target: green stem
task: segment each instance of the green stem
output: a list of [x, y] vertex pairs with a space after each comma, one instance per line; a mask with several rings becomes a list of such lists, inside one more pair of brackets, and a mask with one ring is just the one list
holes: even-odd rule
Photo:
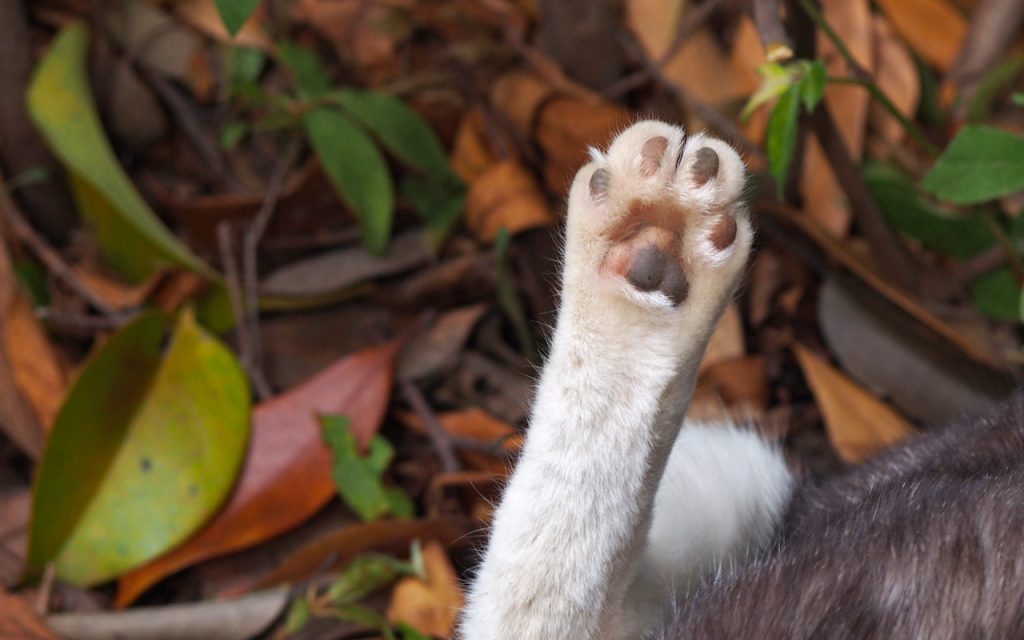
[[930, 142], [921, 130], [903, 114], [899, 110], [889, 98], [874, 82], [870, 75], [857, 61], [837, 33], [833, 30], [812, 0], [800, 0], [800, 4], [813, 21], [819, 26], [846, 61], [855, 77], [846, 79], [830, 78], [829, 82], [839, 82], [849, 84], [858, 84], [867, 88], [872, 97], [885, 109], [899, 121], [901, 125], [914, 140], [931, 156], [937, 156], [939, 152], [938, 148]]
[[1019, 283], [1024, 282], [1024, 260], [1021, 256], [1012, 237], [1008, 234], [995, 213], [990, 209], [984, 208], [979, 211], [982, 218], [986, 223], [999, 245], [1003, 248], [1012, 269]]

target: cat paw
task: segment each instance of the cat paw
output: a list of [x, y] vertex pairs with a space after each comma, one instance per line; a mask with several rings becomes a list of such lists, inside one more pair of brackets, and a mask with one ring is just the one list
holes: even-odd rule
[[694, 297], [717, 299], [730, 295], [745, 264], [753, 236], [747, 214], [740, 200], [746, 173], [740, 157], [726, 142], [701, 134], [687, 136], [681, 128], [654, 120], [635, 123], [618, 136], [605, 153], [592, 152], [593, 161], [578, 172], [571, 191], [567, 225], [567, 272], [574, 261], [576, 275], [592, 278], [595, 286], [621, 294], [642, 307], [674, 309]]

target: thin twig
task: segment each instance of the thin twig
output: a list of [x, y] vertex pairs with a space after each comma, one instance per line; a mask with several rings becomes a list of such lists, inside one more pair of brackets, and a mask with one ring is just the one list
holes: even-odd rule
[[859, 169], [848, 150], [826, 105], [820, 104], [810, 116], [811, 125], [840, 185], [848, 199], [861, 231], [871, 243], [880, 268], [886, 273], [902, 288], [908, 289], [916, 283], [919, 277], [917, 265], [896, 239], [878, 208], [861, 176]]
[[123, 315], [119, 310], [108, 303], [84, 284], [72, 268], [64, 261], [60, 255], [26, 220], [8, 193], [2, 177], [0, 177], [0, 213], [13, 233], [54, 276], [63, 282], [91, 306], [105, 316], [113, 319]]
[[36, 311], [37, 317], [55, 332], [73, 336], [91, 338], [100, 333], [104, 333], [115, 330], [132, 320], [136, 313], [128, 313], [117, 316], [101, 316], [56, 310], [52, 308], [41, 308]]
[[947, 81], [960, 86], [961, 90], [960, 99], [954, 109], [963, 117], [972, 103], [972, 99], [984, 74], [991, 70], [1017, 37], [1024, 18], [1024, 3], [1019, 0], [982, 0], [974, 11], [968, 33], [964, 38], [962, 47], [952, 68], [947, 75]]
[[682, 86], [676, 83], [665, 74], [663, 70], [649, 60], [639, 44], [627, 34], [623, 34], [625, 46], [632, 52], [654, 78], [669, 91], [687, 108], [695, 112], [713, 128], [728, 139], [728, 141], [743, 148], [744, 152], [763, 161], [764, 155], [760, 148], [747, 137], [744, 131], [729, 118], [714, 108], [699, 99]]
[[1008, 260], [1007, 252], [1002, 245], [996, 245], [962, 263], [952, 274], [953, 284], [958, 289], [963, 289], [982, 276], [1006, 264]]
[[441, 461], [444, 472], [449, 473], [461, 470], [461, 466], [454, 452], [451, 440], [438, 418], [427, 402], [419, 388], [412, 382], [408, 380], [402, 380], [400, 386], [404, 397], [425, 427]]
[[218, 245], [225, 274], [225, 279], [232, 311], [235, 318], [235, 332], [239, 355], [239, 360], [247, 374], [259, 399], [266, 399], [272, 396], [272, 392], [260, 368], [256, 366], [253, 354], [253, 339], [250, 333], [250, 326], [246, 319], [245, 296], [238, 268], [236, 263], [231, 221], [223, 221], [217, 225]]
[[242, 259], [243, 268], [242, 281], [244, 312], [239, 321], [246, 325], [246, 331], [250, 338], [251, 372], [257, 391], [263, 399], [270, 397], [271, 391], [262, 372], [262, 342], [260, 333], [257, 255], [258, 247], [272, 218], [284, 187], [286, 178], [298, 157], [301, 139], [294, 135], [289, 142], [284, 153], [275, 167], [269, 180], [263, 203], [244, 235]]

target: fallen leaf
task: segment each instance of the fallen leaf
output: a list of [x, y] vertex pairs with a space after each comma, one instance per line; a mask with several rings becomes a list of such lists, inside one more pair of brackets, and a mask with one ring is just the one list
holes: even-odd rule
[[152, 4], [131, 2], [114, 5], [98, 16], [104, 21], [107, 31], [123, 51], [129, 51], [143, 63], [163, 75], [185, 83], [189, 78], [189, 69], [192, 58], [203, 44], [201, 38], [188, 28]]
[[28, 533], [32, 498], [30, 489], [26, 487], [11, 491], [6, 489], [0, 496], [0, 590], [11, 587], [20, 582], [25, 570], [25, 560], [27, 555]]
[[[735, 68], [725, 50], [708, 27], [702, 27], [689, 36], [676, 54], [664, 67], [664, 73], [671, 80], [689, 90], [696, 98], [710, 105], [718, 105], [742, 97], [746, 97], [759, 83], [758, 79], [751, 87], [747, 73], [736, 74]], [[661, 51], [650, 57], [655, 60], [659, 59], [665, 52]]]
[[[471, 408], [462, 410], [443, 413], [436, 416], [448, 435], [475, 441], [482, 445], [495, 445], [495, 452], [500, 451], [510, 456], [521, 448], [523, 439], [515, 427], [478, 408]], [[510, 459], [505, 459], [480, 451], [476, 451], [466, 448], [460, 448], [459, 455], [467, 465], [474, 469], [488, 471], [495, 474], [505, 475], [510, 472]], [[427, 429], [417, 415], [410, 413], [401, 413], [399, 416], [404, 423], [421, 435], [428, 435]]]
[[730, 63], [735, 84], [736, 93], [742, 96], [747, 96], [757, 90], [761, 83], [761, 78], [757, 72], [758, 68], [767, 62], [765, 50], [756, 26], [750, 16], [744, 14], [739, 17], [733, 44], [730, 48]]
[[[875, 76], [877, 85], [903, 115], [912, 120], [917, 108], [921, 90], [918, 69], [912, 55], [883, 16], [875, 15], [872, 22], [874, 38], [876, 69]], [[870, 107], [870, 119], [872, 126], [884, 140], [893, 144], [900, 143], [906, 136], [906, 131], [896, 118], [874, 100]]]
[[921, 57], [944, 72], [949, 71], [955, 61], [967, 32], [967, 23], [962, 14], [944, 0], [878, 0], [878, 4], [899, 33]]
[[717, 394], [727, 406], [758, 412], [762, 412], [768, 409], [768, 391], [764, 358], [760, 356], [748, 356], [719, 362], [708, 368], [705, 376], [713, 386]]
[[821, 410], [829, 438], [836, 452], [843, 461], [849, 464], [857, 464], [878, 452], [893, 445], [915, 432], [914, 428], [897, 412], [805, 347], [796, 344], [794, 351]]
[[550, 191], [561, 194], [566, 192], [576, 171], [587, 161], [587, 151], [588, 147], [606, 148], [616, 133], [622, 130], [634, 120], [634, 116], [624, 109], [608, 103], [595, 103], [569, 98], [560, 98], [547, 101], [539, 113], [536, 128], [536, 140], [545, 154], [547, 162], [544, 168], [544, 182]]
[[332, 295], [366, 281], [399, 274], [423, 265], [431, 259], [433, 253], [423, 231], [409, 231], [394, 239], [382, 255], [376, 255], [361, 247], [349, 248], [326, 252], [285, 265], [268, 274], [261, 283], [261, 291], [264, 295], [288, 298], [316, 298]]
[[7, 640], [59, 640], [59, 636], [37, 617], [32, 608], [22, 597], [10, 594], [0, 588], [0, 638]]
[[35, 459], [42, 455], [45, 436], [53, 422], [63, 397], [67, 376], [63, 363], [32, 310], [28, 297], [19, 286], [6, 247], [0, 242], [0, 427], [20, 449]]
[[249, 19], [235, 35], [229, 34], [217, 9], [214, 0], [178, 0], [172, 5], [175, 12], [187, 23], [197, 30], [218, 41], [225, 44], [256, 48], [268, 52], [274, 50], [274, 43], [256, 19]]
[[648, 52], [657, 57], [663, 54], [673, 41], [686, 5], [686, 0], [627, 0], [624, 4], [625, 22]]
[[485, 124], [482, 112], [477, 108], [469, 111], [462, 120], [457, 131], [451, 155], [451, 163], [453, 170], [467, 183], [472, 183], [490, 167], [497, 162], [499, 156], [488, 141], [484, 131]]
[[895, 407], [924, 424], [944, 424], [960, 416], [977, 412], [1000, 401], [1015, 387], [1013, 380], [971, 360], [953, 346], [923, 334], [918, 324], [867, 288], [843, 278], [833, 276], [828, 278], [820, 289], [817, 314], [823, 337], [845, 371], [871, 390], [884, 391]]
[[428, 636], [448, 638], [452, 635], [456, 618], [465, 600], [457, 576], [443, 546], [433, 539], [424, 545], [422, 553], [426, 576], [425, 580], [415, 577], [403, 578], [393, 588], [391, 602], [386, 616], [393, 625], [405, 621], [418, 631]]
[[[409, 11], [412, 3], [408, 0], [394, 0], [384, 3], [373, 3], [367, 6], [330, 0], [301, 0], [296, 3], [295, 14], [299, 20], [308, 24], [322, 35], [329, 42], [334, 43], [339, 55], [344, 59], [353, 58], [360, 69], [383, 65], [396, 57], [396, 48], [406, 31], [400, 27], [402, 14]], [[391, 28], [381, 28], [384, 24]]]
[[[817, 220], [837, 238], [846, 238], [851, 221], [851, 214], [846, 198], [816, 137], [808, 135], [801, 179], [801, 190], [808, 215]], [[871, 13], [868, 0], [826, 0], [822, 4], [823, 15], [847, 47], [859, 65], [870, 74], [875, 68]], [[829, 83], [826, 87], [824, 101], [849, 152], [855, 160], [859, 160], [862, 154], [869, 106], [871, 99], [867, 89], [862, 87]], [[825, 62], [830, 76], [845, 77], [852, 75], [848, 65], [828, 38], [819, 30], [817, 37], [820, 55]]]
[[530, 71], [516, 70], [499, 77], [492, 85], [490, 95], [491, 103], [507, 117], [520, 135], [528, 138], [532, 135], [539, 111], [546, 101], [556, 95], [555, 89], [549, 84]]
[[131, 638], [135, 640], [204, 640], [210, 638], [221, 640], [247, 640], [258, 636], [280, 616], [289, 600], [289, 590], [282, 587], [232, 600], [177, 604], [164, 606], [136, 608], [128, 611], [106, 612], [69, 613], [48, 616], [47, 621], [61, 636], [78, 640], [105, 640], [113, 638]]
[[720, 362], [732, 360], [742, 357], [746, 352], [743, 334], [743, 322], [736, 304], [732, 303], [728, 305], [709, 340], [705, 353], [699, 367], [699, 371], [703, 372]]
[[541, 191], [530, 172], [515, 160], [506, 160], [491, 166], [471, 184], [466, 201], [466, 221], [470, 230], [480, 242], [493, 243], [502, 227], [513, 233], [533, 228], [551, 225], [555, 220]]
[[295, 583], [307, 579], [315, 574], [341, 567], [360, 554], [372, 551], [389, 552], [405, 552], [413, 540], [428, 538], [440, 540], [445, 546], [458, 545], [475, 525], [465, 520], [438, 519], [426, 520], [386, 520], [354, 524], [326, 534], [297, 549], [283, 559], [273, 573], [258, 581], [254, 588], [262, 588], [283, 583]]
[[113, 277], [102, 274], [83, 264], [74, 264], [72, 268], [77, 278], [94, 294], [112, 307], [121, 310], [133, 309], [139, 307], [160, 284], [161, 275], [157, 274], [138, 284], [130, 284]]
[[104, 133], [89, 87], [85, 65], [89, 36], [86, 26], [79, 22], [72, 22], [61, 30], [36, 70], [28, 91], [28, 106], [30, 114], [52, 150], [70, 172], [77, 203], [83, 216], [95, 232], [99, 243], [110, 263], [132, 281], [138, 281], [168, 267], [178, 266], [216, 280], [215, 272], [181, 243], [164, 225], [146, 203], [122, 168]]
[[415, 507], [400, 488], [385, 486], [381, 477], [387, 469], [394, 457], [394, 449], [388, 441], [378, 434], [373, 437], [365, 451], [361, 450], [351, 429], [350, 422], [346, 416], [326, 415], [321, 418], [323, 425], [323, 436], [333, 453], [332, 474], [342, 499], [364, 521], [376, 520], [389, 514], [402, 518], [411, 518]]
[[35, 572], [52, 561], [58, 577], [77, 585], [90, 585], [109, 580], [161, 554], [192, 534], [215, 512], [230, 491], [243, 460], [249, 433], [249, 393], [247, 379], [230, 351], [198, 327], [192, 313], [182, 313], [165, 354], [160, 353], [166, 323], [163, 315], [147, 312], [115, 334], [88, 361], [72, 387], [56, 421], [38, 470], [34, 494], [29, 563]]
[[255, 410], [248, 457], [234, 492], [224, 507], [204, 529], [181, 546], [121, 578], [116, 600], [117, 606], [127, 606], [157, 581], [185, 567], [207, 559], [249, 547], [299, 525], [323, 507], [337, 493], [331, 474], [331, 452], [322, 439], [319, 414], [342, 414], [348, 416], [361, 446], [367, 446], [379, 428], [387, 406], [393, 379], [393, 367], [399, 344], [392, 342], [350, 355], [299, 386], [258, 406]]
[[416, 335], [403, 350], [398, 360], [397, 375], [400, 380], [421, 380], [451, 369], [455, 366], [459, 353], [476, 325], [487, 310], [487, 306], [482, 303], [446, 312], [428, 328]]

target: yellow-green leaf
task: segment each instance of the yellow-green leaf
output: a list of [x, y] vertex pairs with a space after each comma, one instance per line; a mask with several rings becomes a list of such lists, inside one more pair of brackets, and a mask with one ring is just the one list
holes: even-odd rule
[[243, 460], [249, 433], [250, 398], [246, 379], [231, 351], [197, 325], [191, 312], [182, 313], [166, 353], [161, 348], [167, 320], [155, 311], [143, 315], [116, 333], [86, 364], [57, 417], [38, 474], [33, 503], [29, 564], [36, 570], [53, 561], [58, 578], [83, 586], [107, 581], [181, 543], [212, 516], [229, 493]]
[[177, 240], [148, 206], [120, 165], [101, 125], [88, 82], [86, 63], [89, 35], [84, 23], [72, 22], [60, 32], [36, 70], [28, 91], [28, 109], [36, 125], [52, 150], [72, 176], [72, 184], [81, 213], [96, 233], [99, 243], [112, 265], [130, 279], [138, 281], [161, 269], [178, 266], [216, 280], [215, 272]]

